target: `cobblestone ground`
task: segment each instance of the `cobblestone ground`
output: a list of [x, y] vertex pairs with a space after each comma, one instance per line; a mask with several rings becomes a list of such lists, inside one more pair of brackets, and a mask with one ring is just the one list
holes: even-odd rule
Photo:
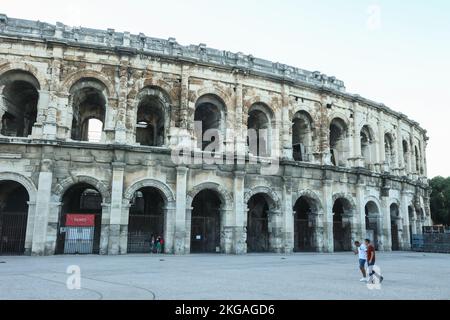
[[[166, 255], [90, 256], [12, 257], [0, 257], [0, 299], [252, 299], [359, 299], [450, 299], [450, 255], [402, 252], [398, 253], [378, 253], [377, 260], [385, 279], [380, 289], [369, 289], [366, 284], [359, 282], [361, 276], [358, 269], [357, 258], [352, 253], [275, 255], [269, 254], [237, 256], [211, 255], [170, 256]], [[81, 290], [71, 290], [67, 289], [67, 268], [72, 265], [79, 266], [81, 273]]]

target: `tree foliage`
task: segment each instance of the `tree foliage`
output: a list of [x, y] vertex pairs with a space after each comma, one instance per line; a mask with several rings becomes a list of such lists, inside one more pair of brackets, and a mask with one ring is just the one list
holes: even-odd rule
[[445, 178], [440, 176], [430, 179], [430, 185], [432, 189], [430, 200], [430, 206], [432, 217], [434, 223], [439, 224], [450, 225], [450, 177]]

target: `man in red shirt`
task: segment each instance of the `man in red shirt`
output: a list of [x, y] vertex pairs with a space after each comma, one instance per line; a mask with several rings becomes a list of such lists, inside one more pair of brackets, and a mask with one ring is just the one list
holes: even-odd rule
[[383, 281], [383, 277], [375, 272], [373, 269], [375, 265], [375, 249], [370, 240], [369, 239], [365, 239], [365, 243], [367, 248], [367, 256], [368, 270], [369, 276], [368, 283], [373, 283], [374, 279], [373, 278], [374, 274], [379, 280], [379, 284]]

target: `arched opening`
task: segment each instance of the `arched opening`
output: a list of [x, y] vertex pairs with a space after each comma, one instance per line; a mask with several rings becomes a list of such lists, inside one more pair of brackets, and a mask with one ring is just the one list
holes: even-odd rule
[[160, 146], [164, 145], [165, 137], [165, 109], [163, 103], [157, 95], [145, 95], [139, 102], [137, 113], [136, 136], [136, 142], [146, 146]]
[[392, 203], [390, 207], [391, 232], [391, 236], [392, 248], [393, 251], [397, 251], [400, 250], [400, 245], [399, 228], [400, 230], [398, 223], [399, 225], [400, 219], [399, 221], [400, 216], [399, 209], [398, 205], [396, 203]]
[[309, 252], [317, 250], [314, 235], [314, 219], [313, 214], [316, 213], [316, 209], [313, 204], [313, 200], [310, 199], [305, 196], [301, 196], [296, 202], [294, 208], [295, 215], [294, 224], [294, 252]]
[[0, 134], [5, 136], [26, 137], [32, 133], [32, 128], [36, 121], [37, 115], [37, 108], [39, 97], [39, 83], [33, 75], [27, 72], [18, 70], [13, 70], [7, 72], [0, 77], [0, 86], [2, 98], [0, 105]]
[[334, 252], [347, 251], [351, 250], [352, 245], [351, 232], [351, 225], [349, 220], [352, 213], [352, 208], [351, 204], [348, 199], [343, 198], [339, 198], [334, 202], [333, 209], [333, 228]]
[[250, 154], [255, 156], [266, 157], [270, 155], [271, 122], [272, 118], [266, 106], [259, 104], [254, 104], [250, 109], [248, 115], [248, 120], [247, 124], [248, 134], [247, 142], [248, 148]]
[[361, 149], [361, 154], [364, 160], [365, 167], [370, 169], [371, 165], [375, 162], [375, 156], [376, 152], [375, 147], [374, 136], [370, 127], [366, 125], [361, 129], [360, 133]]
[[416, 173], [421, 173], [420, 155], [420, 154], [417, 146], [414, 147], [415, 163], [415, 169]]
[[[151, 187], [144, 187], [135, 192], [130, 204], [128, 226], [128, 230], [127, 253], [146, 253], [155, 252], [156, 249], [155, 242], [158, 237], [164, 237], [164, 228], [165, 222], [164, 211], [166, 203], [161, 193], [157, 188]], [[152, 244], [152, 237], [154, 242]]]
[[247, 224], [247, 253], [253, 253], [269, 252], [270, 250], [269, 218], [269, 205], [268, 196], [261, 193], [259, 193], [252, 196], [247, 203], [248, 207]]
[[380, 233], [379, 218], [380, 213], [377, 204], [373, 201], [369, 201], [365, 206], [365, 219], [366, 237], [371, 240], [376, 250], [378, 250], [379, 245], [379, 241], [378, 237]]
[[221, 209], [223, 204], [218, 193], [213, 190], [206, 189], [199, 192], [194, 198], [192, 202], [191, 227], [191, 253], [218, 253], [221, 249], [221, 241], [220, 236], [221, 232]]
[[301, 111], [296, 113], [293, 119], [292, 128], [292, 139], [293, 159], [296, 161], [301, 161], [306, 162], [311, 161], [313, 139], [312, 134], [312, 120], [309, 114], [303, 111]]
[[208, 145], [212, 144], [216, 146], [216, 150], [221, 147], [221, 141], [223, 134], [225, 122], [225, 105], [217, 96], [207, 94], [198, 99], [195, 110], [194, 117], [197, 142], [197, 146], [203, 150], [205, 150]]
[[20, 184], [14, 181], [4, 180], [6, 181], [0, 181], [0, 255], [20, 255], [25, 253], [25, 242], [28, 214], [28, 206], [29, 196], [27, 190]]
[[62, 202], [59, 223], [56, 252], [58, 254], [99, 254], [100, 250], [101, 219], [102, 217], [102, 197], [99, 191], [91, 185], [86, 183], [79, 183], [67, 189], [62, 198]]
[[329, 145], [330, 143], [331, 163], [335, 166], [346, 166], [346, 147], [347, 131], [347, 127], [344, 121], [340, 118], [336, 118], [331, 121], [330, 128], [330, 138]]
[[100, 142], [104, 126], [107, 100], [106, 99], [106, 88], [102, 83], [95, 79], [88, 78], [79, 80], [70, 90], [71, 95], [70, 99], [73, 111], [73, 116], [71, 134], [71, 139], [79, 141]]
[[385, 142], [385, 160], [388, 165], [391, 169], [395, 167], [395, 154], [394, 141], [392, 135], [388, 133], [386, 133], [384, 138]]
[[409, 170], [409, 159], [408, 154], [409, 150], [408, 143], [406, 140], [403, 140], [402, 143], [404, 167], [408, 170]]

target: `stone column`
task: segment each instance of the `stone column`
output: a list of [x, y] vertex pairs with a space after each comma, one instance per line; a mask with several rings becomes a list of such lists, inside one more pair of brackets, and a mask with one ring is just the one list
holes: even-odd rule
[[[46, 120], [46, 115], [49, 110], [50, 101], [50, 92], [46, 90], [39, 90], [39, 98], [37, 106], [37, 114], [36, 121], [32, 128], [32, 132], [28, 134], [30, 135], [34, 138], [42, 138], [43, 136], [43, 130], [44, 124]], [[55, 134], [56, 132], [56, 126], [55, 128]], [[54, 113], [53, 110], [52, 113]], [[52, 118], [52, 116], [49, 117]]]
[[382, 242], [379, 250], [386, 251], [392, 251], [391, 223], [390, 208], [389, 200], [389, 196], [381, 196], [380, 221], [379, 219], [380, 224], [379, 227], [382, 231], [382, 235], [381, 240]]
[[234, 243], [234, 222], [235, 216], [232, 208], [222, 208], [220, 211], [220, 252], [223, 253], [229, 254], [233, 253]]
[[280, 128], [281, 132], [282, 144], [282, 158], [284, 159], [293, 160], [292, 138], [290, 133], [291, 129], [292, 122], [289, 117], [290, 106], [289, 95], [289, 88], [286, 84], [282, 84], [282, 128]]
[[397, 165], [399, 169], [398, 173], [401, 177], [402, 176], [406, 175], [406, 171], [403, 152], [403, 141], [401, 127], [401, 121], [400, 118], [397, 122], [397, 150], [396, 154], [398, 154], [397, 161], [398, 159]]
[[[120, 58], [119, 75], [119, 79], [118, 102], [118, 110], [116, 115], [115, 128], [115, 143], [121, 144], [125, 144], [128, 140], [133, 143], [136, 141], [130, 141], [133, 139], [131, 137], [127, 137], [126, 122], [127, 107], [128, 85], [129, 61], [129, 56], [123, 56]], [[133, 125], [135, 126], [135, 122]]]
[[168, 203], [164, 209], [165, 221], [165, 225], [164, 229], [165, 231], [164, 236], [165, 244], [164, 248], [166, 254], [167, 253], [173, 254], [174, 252], [174, 240], [175, 234], [176, 212], [176, 201], [172, 201]]
[[363, 167], [363, 161], [361, 149], [361, 140], [359, 124], [360, 122], [360, 117], [359, 113], [355, 110], [354, 114], [353, 129], [353, 152], [354, 152], [352, 157], [354, 160], [354, 167]]
[[[323, 212], [319, 212], [317, 213], [310, 213], [309, 217], [310, 217], [311, 226], [313, 230], [313, 241], [312, 245], [315, 249], [316, 252], [325, 252], [327, 248], [324, 248], [325, 239], [324, 238], [324, 232], [323, 221], [325, 216]], [[294, 213], [294, 218], [295, 216], [295, 211]]]
[[[36, 198], [36, 206], [35, 210], [33, 231], [32, 248], [32, 255], [44, 255], [47, 236], [48, 216], [50, 208], [50, 202], [53, 174], [52, 170], [53, 164], [52, 160], [44, 158], [41, 162], [41, 165], [38, 182], [38, 188]], [[45, 158], [45, 153], [53, 152], [53, 148], [43, 147], [44, 156]]]
[[294, 205], [292, 199], [292, 179], [289, 175], [284, 178], [283, 193], [283, 197], [282, 222], [281, 226], [283, 235], [283, 253], [292, 253], [294, 250], [294, 225], [295, 213], [292, 215]]
[[110, 213], [111, 205], [112, 204], [103, 202], [101, 205], [102, 207], [101, 229], [100, 236], [99, 254], [102, 255], [107, 255], [108, 253], [109, 246], [110, 224]]
[[379, 135], [377, 147], [378, 147], [378, 156], [379, 172], [389, 172], [391, 171], [386, 158], [385, 149], [385, 134], [384, 129], [383, 122], [381, 118], [382, 117], [381, 112], [379, 114], [380, 118], [378, 122]]
[[268, 220], [269, 240], [269, 248], [271, 252], [279, 253], [283, 253], [283, 236], [281, 222], [282, 218], [282, 214], [279, 208], [274, 210], [269, 210], [268, 212], [269, 222]]
[[399, 248], [399, 250], [404, 250], [404, 246], [403, 235], [404, 232], [403, 227], [403, 219], [401, 216], [393, 218], [394, 219], [394, 223], [397, 227], [397, 233]]
[[62, 204], [62, 202], [56, 201], [52, 199], [49, 205], [49, 209], [47, 225], [47, 234], [45, 250], [45, 255], [54, 255], [56, 250], [57, 238], [60, 230], [58, 230], [60, 213]]
[[399, 211], [400, 209], [400, 217], [402, 217], [403, 225], [402, 230], [403, 228], [403, 232], [402, 234], [403, 236], [401, 240], [402, 244], [401, 246], [403, 251], [404, 250], [410, 250], [411, 248], [411, 242], [410, 240], [412, 236], [410, 233], [410, 231], [409, 227], [411, 223], [409, 216], [408, 204], [408, 200], [407, 193], [403, 191], [402, 190], [401, 197], [401, 201]]
[[233, 223], [234, 227], [233, 236], [234, 239], [232, 249], [232, 253], [237, 254], [245, 254], [247, 251], [247, 242], [246, 244], [247, 237], [246, 228], [247, 210], [247, 206], [244, 202], [244, 190], [245, 172], [241, 171], [236, 171], [234, 174], [234, 183], [233, 188], [234, 206]]
[[[174, 243], [174, 254], [185, 254], [189, 252], [190, 238], [188, 242], [186, 237], [190, 234], [187, 229], [187, 209], [186, 205], [187, 189], [187, 167], [177, 166], [176, 189], [176, 209], [175, 220]], [[189, 220], [190, 222], [190, 215]]]
[[171, 136], [177, 136], [177, 144], [180, 146], [191, 146], [191, 134], [189, 131], [191, 122], [192, 122], [189, 118], [189, 85], [190, 71], [188, 66], [182, 64], [181, 79], [181, 83], [179, 121], [178, 120], [179, 126], [177, 129], [178, 132], [175, 134], [171, 134]]
[[332, 191], [333, 193], [332, 186], [332, 182], [331, 177], [329, 172], [325, 171], [325, 176], [323, 181], [322, 190], [322, 195], [324, 211], [324, 218], [323, 222], [324, 234], [323, 232], [324, 238], [324, 246], [323, 248], [324, 252], [334, 252], [333, 224], [333, 215], [332, 208], [333, 210]]
[[119, 233], [119, 254], [122, 255], [127, 254], [128, 238], [129, 213], [129, 208], [130, 210], [131, 205], [129, 201], [123, 198], [122, 202], [121, 215], [121, 219]]
[[112, 162], [112, 175], [111, 198], [110, 221], [109, 232], [108, 253], [114, 255], [120, 254], [120, 240], [121, 226], [126, 225], [123, 220], [128, 220], [128, 216], [122, 217], [123, 188], [125, 163], [117, 162]]
[[355, 213], [356, 222], [355, 227], [356, 237], [360, 242], [366, 238], [366, 232], [367, 228], [366, 224], [365, 205], [366, 205], [365, 200], [365, 190], [364, 192], [365, 185], [365, 181], [360, 180], [356, 186], [356, 215]]
[[235, 154], [237, 157], [239, 164], [245, 162], [246, 150], [246, 138], [244, 133], [243, 116], [243, 87], [241, 83], [237, 83], [236, 85], [235, 102], [236, 106], [235, 117], [235, 128], [236, 132], [235, 137], [236, 137], [235, 146]]
[[32, 244], [33, 240], [34, 224], [34, 217], [36, 210], [36, 202], [29, 201], [27, 202], [28, 206], [28, 212], [26, 233], [25, 240], [25, 250], [24, 254], [28, 256], [32, 254]]

